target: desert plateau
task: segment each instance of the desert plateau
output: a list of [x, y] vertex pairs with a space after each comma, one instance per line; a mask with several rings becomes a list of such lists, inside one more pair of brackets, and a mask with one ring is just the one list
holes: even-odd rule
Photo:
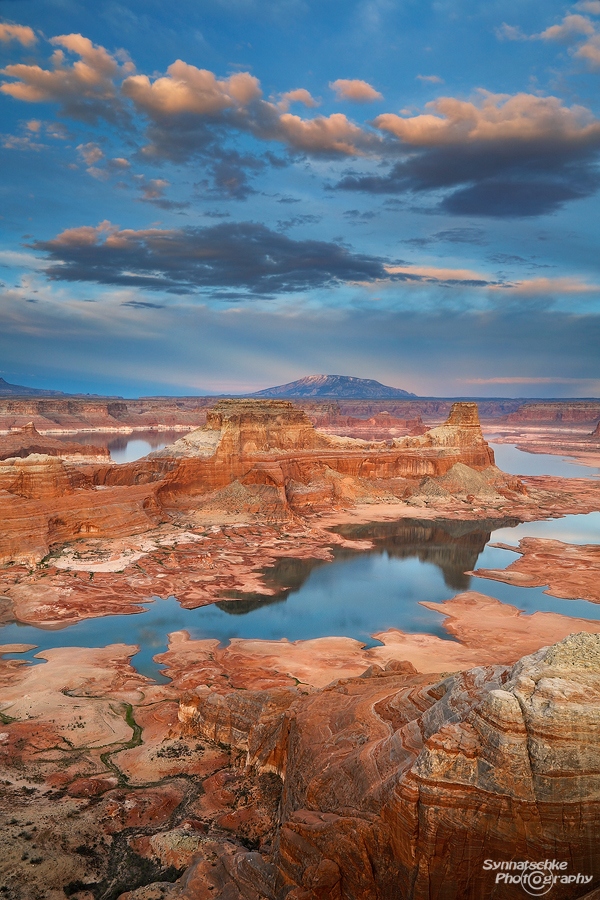
[[[137, 428], [146, 404], [71, 401], [5, 401], [2, 410], [0, 578], [1, 652], [3, 895], [14, 900], [200, 898], [290, 900], [403, 898], [447, 900], [514, 897], [515, 885], [496, 883], [483, 864], [490, 859], [563, 859], [587, 881], [555, 883], [553, 897], [589, 897], [600, 880], [595, 838], [600, 818], [597, 780], [600, 672], [600, 547], [577, 534], [577, 524], [591, 519], [597, 535], [600, 486], [593, 469], [599, 404], [556, 404], [532, 415], [528, 404], [483, 405], [495, 438], [527, 445], [528, 436], [544, 429], [544, 460], [576, 452], [578, 478], [507, 474], [497, 467], [474, 402], [418, 402], [381, 411], [374, 403], [245, 399], [152, 404], [152, 428], [182, 428], [174, 442], [131, 462], [112, 463], [102, 429]], [[315, 576], [383, 559], [435, 570], [442, 590], [412, 575], [417, 593], [376, 614], [364, 608], [381, 602], [376, 588], [359, 581], [356, 601], [344, 581], [328, 595], [305, 593]], [[217, 621], [192, 617], [213, 610], [232, 622], [229, 632]], [[187, 617], [188, 627], [169, 627], [174, 603]], [[416, 625], [403, 608], [408, 604], [433, 618]], [[487, 553], [512, 559], [485, 566]], [[526, 594], [536, 595], [536, 609], [521, 605]], [[160, 618], [143, 625], [171, 597]], [[530, 526], [555, 526], [543, 537]], [[284, 606], [291, 612], [264, 626]], [[79, 443], [83, 432], [99, 445]], [[189, 430], [193, 413], [202, 424]]]

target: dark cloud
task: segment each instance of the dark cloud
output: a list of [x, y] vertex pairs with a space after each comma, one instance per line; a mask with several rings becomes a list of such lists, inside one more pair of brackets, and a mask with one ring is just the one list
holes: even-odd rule
[[518, 255], [502, 253], [498, 253], [488, 257], [490, 261], [505, 265], [518, 264], [524, 264], [531, 268], [539, 269], [548, 268], [557, 268], [556, 265], [544, 263], [538, 263], [531, 259], [527, 259]]
[[484, 238], [484, 233], [481, 229], [466, 226], [461, 228], [454, 228], [438, 232], [428, 237], [408, 239], [401, 242], [409, 245], [419, 247], [425, 247], [440, 242], [473, 244], [483, 246], [487, 244]]
[[301, 214], [286, 220], [278, 220], [277, 226], [279, 231], [286, 231], [293, 227], [309, 224], [317, 224], [322, 220], [322, 216], [307, 214]]
[[122, 303], [121, 306], [135, 308], [144, 309], [149, 308], [156, 309], [160, 309], [164, 308], [164, 304], [159, 304], [143, 301], [130, 300]]
[[67, 230], [51, 241], [37, 241], [30, 246], [48, 254], [51, 262], [46, 271], [48, 278], [55, 280], [134, 286], [183, 294], [211, 288], [237, 288], [255, 296], [308, 290], [356, 280], [369, 281], [387, 277], [383, 259], [358, 253], [331, 242], [311, 240], [296, 241], [261, 224], [244, 222], [177, 229], [119, 230], [105, 222], [97, 228], [85, 227]]
[[350, 209], [352, 210], [347, 210], [342, 214], [353, 224], [359, 224], [362, 222], [366, 222], [371, 220], [379, 215], [377, 212], [371, 211], [366, 211], [362, 212], [357, 209]]
[[447, 192], [439, 204], [440, 211], [456, 215], [470, 215], [500, 217], [528, 217], [551, 213], [568, 201], [591, 196], [600, 186], [600, 176], [596, 167], [600, 139], [586, 144], [558, 145], [550, 140], [524, 144], [521, 140], [494, 146], [491, 142], [424, 148], [410, 152], [406, 158], [398, 162], [384, 175], [349, 173], [338, 182], [337, 189], [379, 194], [438, 191]]

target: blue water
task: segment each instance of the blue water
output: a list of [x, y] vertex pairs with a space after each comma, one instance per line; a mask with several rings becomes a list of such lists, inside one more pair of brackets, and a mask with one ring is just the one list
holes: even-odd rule
[[[215, 638], [226, 644], [232, 637], [299, 640], [330, 635], [351, 636], [371, 646], [378, 642], [370, 636], [392, 627], [411, 632], [426, 632], [450, 640], [443, 627], [444, 615], [418, 605], [421, 600], [441, 602], [466, 589], [478, 590], [530, 613], [537, 611], [551, 611], [588, 619], [600, 620], [600, 605], [581, 600], [561, 600], [544, 593], [544, 588], [524, 588], [461, 574], [466, 570], [480, 568], [504, 568], [517, 558], [513, 552], [488, 546], [497, 541], [517, 546], [519, 539], [527, 535], [558, 539], [574, 543], [598, 543], [600, 535], [600, 512], [586, 515], [569, 515], [560, 519], [501, 527], [486, 533], [478, 522], [426, 523], [416, 520], [359, 527], [357, 537], [366, 537], [370, 530], [376, 543], [373, 551], [356, 553], [345, 551], [343, 557], [326, 564], [316, 561], [282, 561], [278, 569], [271, 573], [270, 583], [281, 589], [277, 597], [250, 595], [193, 610], [182, 609], [174, 597], [147, 602], [145, 613], [89, 619], [62, 630], [44, 630], [14, 623], [0, 630], [0, 643], [31, 643], [42, 649], [67, 646], [101, 647], [119, 641], [141, 647], [132, 662], [139, 672], [163, 680], [152, 657], [167, 648], [167, 633], [185, 629], [193, 639]], [[20, 657], [32, 659], [35, 650]]]
[[580, 464], [574, 461], [550, 454], [536, 454], [523, 451], [510, 444], [499, 444], [489, 440], [490, 445], [494, 450], [496, 465], [505, 472], [516, 475], [548, 475], [569, 478], [593, 478], [600, 475], [600, 469]]

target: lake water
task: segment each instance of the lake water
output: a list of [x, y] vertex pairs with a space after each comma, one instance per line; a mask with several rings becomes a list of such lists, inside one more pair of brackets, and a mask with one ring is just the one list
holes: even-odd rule
[[490, 440], [490, 445], [494, 450], [496, 465], [505, 472], [516, 475], [547, 475], [570, 478], [592, 478], [600, 475], [600, 469], [580, 464], [567, 458], [550, 454], [536, 454], [523, 451], [510, 444], [500, 444]]
[[[394, 627], [410, 632], [426, 632], [450, 640], [443, 627], [444, 615], [418, 605], [421, 600], [441, 602], [466, 589], [475, 589], [515, 606], [530, 614], [538, 610], [559, 612], [580, 618], [600, 619], [600, 605], [580, 600], [563, 600], [546, 595], [541, 588], [522, 588], [463, 574], [476, 568], [503, 568], [516, 558], [513, 552], [488, 546], [495, 541], [516, 545], [521, 537], [528, 535], [560, 539], [574, 543], [599, 543], [600, 512], [534, 523], [457, 521], [433, 522], [419, 519], [354, 526], [340, 526], [336, 530], [349, 538], [374, 540], [374, 549], [368, 552], [338, 551], [333, 563], [311, 560], [284, 559], [268, 572], [267, 581], [279, 593], [273, 597], [247, 594], [194, 610], [182, 609], [174, 597], [147, 602], [144, 614], [89, 619], [62, 630], [43, 630], [13, 623], [0, 630], [0, 643], [32, 643], [40, 649], [65, 646], [102, 646], [116, 642], [136, 643], [141, 649], [132, 662], [140, 672], [162, 680], [153, 656], [167, 648], [167, 633], [185, 628], [193, 638], [215, 638], [225, 643], [233, 637], [296, 640], [331, 635], [351, 636], [371, 646], [377, 643], [370, 635]], [[35, 650], [24, 657], [31, 659]]]
[[76, 433], [71, 435], [61, 437], [66, 443], [70, 441], [82, 444], [105, 447], [109, 450], [112, 461], [116, 463], [123, 463], [132, 462], [145, 456], [150, 452], [161, 449], [177, 440], [188, 432], [171, 430], [159, 431], [144, 430], [125, 434], [118, 434], [107, 432]]

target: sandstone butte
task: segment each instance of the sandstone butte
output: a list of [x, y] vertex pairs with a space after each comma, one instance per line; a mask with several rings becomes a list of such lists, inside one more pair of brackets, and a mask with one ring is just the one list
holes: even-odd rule
[[[376, 443], [320, 435], [305, 414], [286, 401], [221, 401], [208, 413], [206, 426], [191, 432], [168, 448], [132, 464], [118, 465], [73, 466], [48, 453], [9, 457], [0, 462], [0, 510], [6, 526], [0, 537], [0, 562], [21, 561], [35, 563], [54, 546], [86, 536], [113, 537], [144, 532], [167, 520], [179, 509], [196, 505], [198, 499], [235, 485], [248, 507], [268, 519], [283, 520], [297, 512], [346, 502], [374, 487], [387, 490], [389, 497], [406, 494], [424, 477], [444, 476], [457, 462], [476, 472], [486, 472], [487, 480], [513, 492], [520, 489], [516, 479], [505, 478], [493, 466], [493, 454], [483, 439], [474, 404], [455, 404], [445, 425], [415, 437]], [[226, 506], [228, 497], [213, 497], [214, 504]]]

